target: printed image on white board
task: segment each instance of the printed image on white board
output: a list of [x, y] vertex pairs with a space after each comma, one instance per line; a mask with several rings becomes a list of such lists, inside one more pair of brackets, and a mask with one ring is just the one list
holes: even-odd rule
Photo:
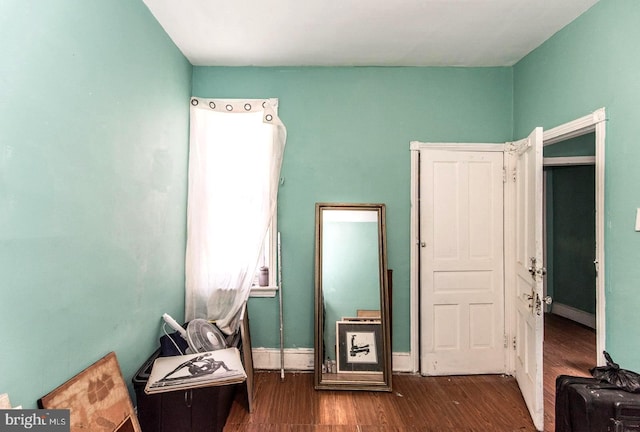
[[381, 325], [379, 321], [340, 321], [336, 322], [338, 371], [340, 373], [377, 373], [382, 372], [382, 365], [381, 361], [382, 357], [381, 348], [382, 344]]

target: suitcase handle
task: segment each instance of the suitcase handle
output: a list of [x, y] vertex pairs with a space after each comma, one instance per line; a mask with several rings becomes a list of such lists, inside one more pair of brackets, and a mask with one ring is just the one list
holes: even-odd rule
[[613, 432], [621, 432], [640, 431], [640, 405], [621, 402], [617, 402], [615, 405], [615, 418], [610, 418], [610, 425], [614, 427], [610, 430]]

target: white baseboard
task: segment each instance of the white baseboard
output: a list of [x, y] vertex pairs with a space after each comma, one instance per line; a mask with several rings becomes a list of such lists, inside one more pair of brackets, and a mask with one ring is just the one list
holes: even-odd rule
[[[314, 349], [310, 348], [300, 348], [296, 349], [284, 349], [284, 364], [285, 370], [298, 370], [300, 371], [313, 370], [314, 358]], [[272, 348], [252, 348], [254, 369], [275, 370], [280, 370], [281, 366], [280, 355], [280, 350]]]
[[[314, 371], [314, 349], [310, 348], [300, 348], [298, 349], [284, 349], [284, 368], [288, 371]], [[273, 370], [280, 370], [281, 366], [280, 357], [280, 350], [272, 348], [252, 348], [254, 369]], [[394, 372], [412, 372], [410, 353], [393, 353], [392, 359]]]
[[554, 302], [552, 306], [552, 313], [561, 316], [579, 323], [591, 328], [596, 329], [596, 319], [595, 315], [570, 306], [559, 303]]
[[414, 372], [412, 365], [412, 360], [410, 352], [396, 352], [392, 354], [392, 364], [393, 372], [397, 372], [410, 373]]

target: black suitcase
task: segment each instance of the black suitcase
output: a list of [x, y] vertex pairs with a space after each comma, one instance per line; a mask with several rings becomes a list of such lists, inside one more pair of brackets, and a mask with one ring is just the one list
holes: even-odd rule
[[568, 388], [570, 385], [581, 384], [596, 384], [600, 381], [590, 377], [578, 377], [565, 375], [561, 375], [556, 378], [555, 409], [555, 432], [574, 432], [577, 430], [572, 428], [570, 415], [571, 413], [569, 401], [569, 393]]
[[556, 432], [625, 432], [640, 431], [640, 394], [632, 393], [621, 390], [615, 386], [590, 378], [561, 375], [556, 378]]

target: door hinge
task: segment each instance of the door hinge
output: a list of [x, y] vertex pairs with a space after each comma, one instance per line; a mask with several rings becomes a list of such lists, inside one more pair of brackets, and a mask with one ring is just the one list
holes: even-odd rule
[[503, 167], [503, 183], [506, 183], [507, 179], [507, 172], [506, 167]]
[[514, 335], [512, 342], [513, 349], [516, 350], [517, 345], [516, 338]]
[[512, 171], [512, 178], [513, 182], [516, 182], [517, 178], [517, 168], [514, 167]]
[[509, 347], [508, 346], [508, 337], [505, 333], [503, 336], [504, 349], [505, 348]]

